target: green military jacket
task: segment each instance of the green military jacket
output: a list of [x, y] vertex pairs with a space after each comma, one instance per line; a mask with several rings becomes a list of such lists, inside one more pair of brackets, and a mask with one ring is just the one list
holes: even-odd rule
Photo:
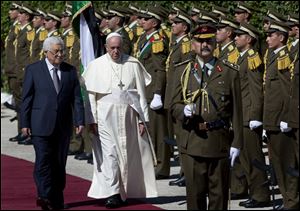
[[[240, 86], [239, 73], [236, 66], [228, 62], [217, 60], [210, 77], [205, 77], [203, 72], [197, 60], [193, 60], [186, 65], [181, 66], [185, 69], [176, 71], [177, 77], [182, 78], [182, 81], [177, 80], [174, 89], [172, 100], [171, 112], [173, 117], [182, 122], [183, 129], [187, 135], [181, 139], [179, 145], [181, 151], [193, 156], [210, 157], [228, 157], [230, 146], [238, 148], [242, 148], [243, 134], [242, 103]], [[233, 143], [229, 132], [229, 128], [221, 128], [209, 130], [199, 130], [199, 123], [216, 121], [221, 119], [232, 123], [234, 134]], [[190, 118], [184, 116], [184, 107], [190, 103], [196, 103], [196, 113]], [[192, 72], [193, 69], [201, 79], [201, 89], [199, 89], [199, 83]]]
[[264, 78], [264, 100], [263, 121], [263, 125], [264, 129], [274, 131], [280, 131], [280, 121], [287, 119], [286, 114], [288, 114], [288, 106], [290, 90], [290, 64], [290, 60], [287, 47], [282, 48], [277, 54], [272, 55], [274, 51], [267, 53], [269, 54], [268, 58], [266, 62], [266, 70]]
[[73, 64], [72, 63], [72, 56], [73, 56], [72, 52], [75, 51], [76, 51], [74, 55], [77, 53], [78, 54], [77, 59], [79, 59], [79, 49], [74, 49], [74, 45], [78, 39], [78, 38], [74, 32], [72, 28], [65, 30], [62, 34], [62, 38], [64, 42], [65, 46], [65, 61], [70, 64], [75, 65]]
[[25, 65], [26, 67], [29, 63], [30, 65], [30, 49], [31, 43], [34, 38], [35, 34], [35, 32], [32, 26], [28, 23], [23, 27], [21, 27], [16, 39], [16, 53], [17, 73], [18, 71], [17, 76], [20, 81], [23, 81], [24, 71]]
[[263, 103], [263, 64], [258, 52], [256, 52], [252, 49], [247, 49], [249, 50], [242, 55], [244, 56], [240, 56], [236, 64], [240, 66], [239, 71], [242, 98], [243, 110], [243, 118], [244, 126], [249, 126], [249, 121], [253, 120], [262, 121]]
[[164, 99], [166, 80], [166, 62], [168, 50], [168, 47], [164, 41], [163, 37], [158, 34], [160, 33], [156, 32], [147, 40], [145, 32], [140, 39], [138, 44], [138, 48], [137, 57], [144, 66], [152, 78], [150, 85], [146, 87], [146, 97], [149, 104], [153, 98], [154, 94], [160, 94]]
[[70, 59], [70, 64], [71, 64], [76, 67], [77, 70], [80, 71], [81, 56], [80, 53], [80, 40], [77, 36], [78, 35], [74, 35], [76, 36], [72, 49], [71, 48]]
[[18, 33], [20, 29], [20, 27], [17, 21], [12, 25], [11, 26], [7, 36], [5, 40], [5, 55], [4, 70], [7, 76], [15, 77], [16, 75], [16, 65], [15, 50], [16, 38]]
[[167, 78], [165, 95], [164, 106], [165, 109], [168, 109], [171, 103], [171, 100], [173, 88], [173, 84], [175, 80], [180, 80], [180, 78], [175, 78], [174, 75], [176, 66], [180, 65], [180, 63], [181, 63], [189, 59], [190, 59], [191, 46], [191, 42], [189, 37], [187, 36], [189, 35], [185, 35], [177, 44], [176, 39], [170, 47], [169, 55], [166, 62], [166, 66]]
[[36, 30], [34, 38], [31, 44], [30, 51], [30, 57], [31, 63], [35, 62], [43, 58], [43, 53], [42, 49], [44, 40], [47, 38], [48, 31], [43, 27], [43, 26]]

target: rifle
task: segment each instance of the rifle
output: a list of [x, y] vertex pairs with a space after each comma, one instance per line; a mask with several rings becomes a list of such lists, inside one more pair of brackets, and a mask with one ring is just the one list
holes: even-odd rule
[[267, 173], [268, 177], [267, 181], [266, 181], [261, 185], [267, 185], [271, 186], [272, 202], [273, 210], [275, 210], [275, 187], [277, 184], [277, 180], [274, 168], [272, 164], [272, 159], [270, 151], [269, 140], [267, 136], [263, 136], [263, 140], [267, 145], [268, 151], [269, 165], [266, 165], [262, 163], [256, 159], [253, 160], [252, 163], [254, 166], [260, 170], [264, 171]]

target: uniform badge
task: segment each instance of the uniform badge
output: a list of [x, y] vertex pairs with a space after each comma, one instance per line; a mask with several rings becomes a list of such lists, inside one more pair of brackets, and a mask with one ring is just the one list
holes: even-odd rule
[[218, 65], [217, 64], [216, 68], [218, 72], [222, 72], [223, 71], [221, 67]]

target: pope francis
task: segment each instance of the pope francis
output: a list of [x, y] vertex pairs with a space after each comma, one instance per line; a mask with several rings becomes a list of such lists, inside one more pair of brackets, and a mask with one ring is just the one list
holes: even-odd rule
[[108, 208], [114, 208], [122, 206], [126, 203], [126, 198], [133, 198], [156, 197], [157, 193], [154, 167], [156, 160], [149, 134], [146, 125], [149, 119], [147, 103], [145, 97], [145, 88], [151, 81], [151, 77], [146, 71], [142, 64], [136, 59], [121, 52], [122, 46], [122, 37], [117, 33], [112, 33], [107, 36], [106, 43], [106, 47], [107, 53], [89, 63], [87, 68], [83, 75], [86, 91], [87, 89], [89, 103], [87, 109], [91, 111], [87, 119], [91, 127], [94, 164], [94, 170], [92, 183], [87, 196], [94, 198], [107, 198], [105, 205]]

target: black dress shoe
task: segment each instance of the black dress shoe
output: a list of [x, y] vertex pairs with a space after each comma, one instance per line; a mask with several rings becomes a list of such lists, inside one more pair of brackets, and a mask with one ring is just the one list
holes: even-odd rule
[[33, 145], [33, 143], [30, 137], [26, 138], [26, 139], [22, 141], [18, 141], [18, 144], [25, 145]]
[[246, 193], [241, 194], [231, 193], [231, 198], [230, 196], [231, 200], [237, 200], [249, 198], [249, 195]]
[[117, 208], [123, 206], [127, 204], [127, 201], [123, 201], [120, 196], [120, 194], [116, 194], [116, 195], [111, 196], [108, 198], [107, 199], [105, 203], [105, 207], [108, 208]]
[[91, 158], [92, 158], [92, 153], [84, 152], [82, 153], [77, 155], [76, 154], [74, 158], [78, 160], [87, 160]]
[[239, 202], [239, 206], [243, 206], [248, 203], [250, 203], [248, 202], [252, 200], [253, 199], [249, 198], [247, 200]]
[[182, 187], [186, 185], [185, 182], [185, 177], [183, 176], [173, 181], [171, 181], [169, 182], [169, 186], [177, 186]]
[[268, 207], [270, 206], [270, 202], [268, 201], [261, 202], [254, 200], [256, 199], [252, 199], [247, 202], [249, 203], [245, 203], [243, 206], [246, 208], [257, 208], [264, 207]]
[[14, 137], [9, 138], [9, 141], [13, 142], [17, 142], [19, 137], [21, 136], [21, 133], [18, 134]]
[[78, 155], [84, 152], [80, 151], [74, 151], [68, 150], [68, 155]]
[[36, 205], [42, 208], [42, 210], [53, 210], [53, 206], [52, 208], [50, 201], [47, 199], [38, 198], [36, 202]]

